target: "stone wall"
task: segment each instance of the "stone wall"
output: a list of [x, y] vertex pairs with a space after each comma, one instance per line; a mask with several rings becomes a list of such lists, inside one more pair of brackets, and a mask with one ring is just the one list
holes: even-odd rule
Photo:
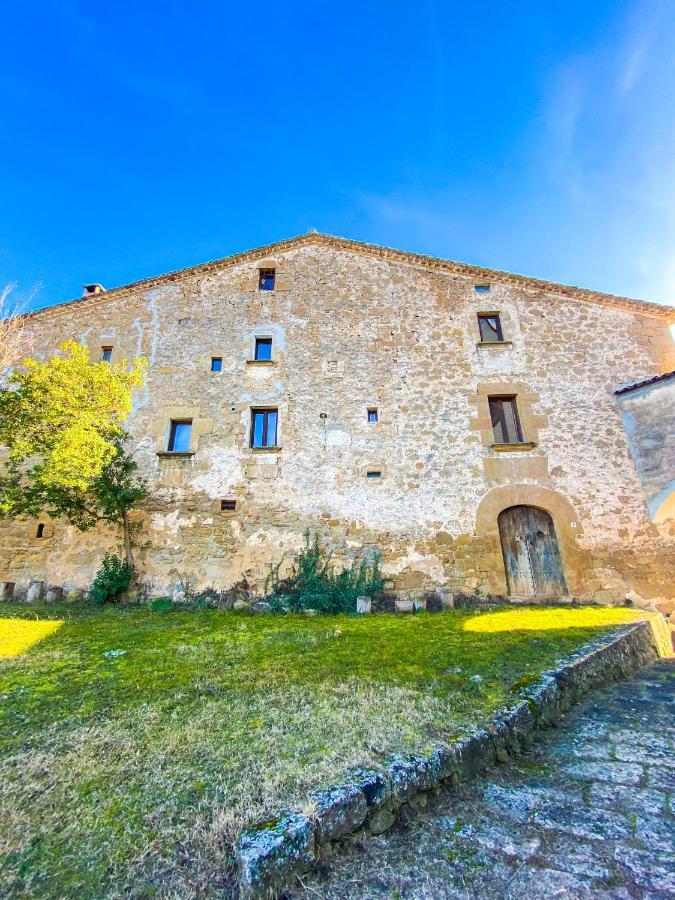
[[[649, 518], [612, 391], [615, 384], [675, 367], [666, 309], [315, 235], [299, 239], [46, 310], [29, 318], [39, 357], [46, 357], [67, 337], [87, 344], [96, 358], [102, 346], [113, 346], [115, 358], [144, 354], [150, 362], [146, 386], [137, 393], [129, 426], [134, 454], [153, 489], [137, 515], [144, 527], [138, 567], [152, 592], [169, 592], [177, 581], [189, 578], [193, 586], [227, 587], [244, 576], [260, 585], [271, 564], [289, 557], [301, 546], [305, 529], [318, 529], [340, 560], [379, 548], [396, 590], [507, 593], [496, 520], [501, 508], [527, 502], [549, 510], [554, 520], [571, 595], [585, 599], [620, 600], [628, 589], [649, 597], [670, 590], [675, 540]], [[102, 530], [83, 535], [61, 522], [48, 523], [39, 539], [35, 520], [0, 525], [0, 577], [25, 585], [33, 577], [69, 587], [87, 587], [104, 551], [117, 543], [118, 535]], [[527, 449], [497, 450], [491, 445], [487, 395], [517, 393]], [[249, 449], [250, 409], [256, 406], [279, 407], [279, 450], [259, 451]], [[165, 455], [170, 419], [193, 419], [192, 456]], [[500, 311], [505, 342], [497, 346], [481, 345], [476, 313]], [[255, 336], [273, 337], [273, 363], [252, 362]], [[277, 268], [276, 291], [257, 291], [258, 268]], [[212, 356], [223, 357], [222, 372], [209, 371]], [[368, 424], [367, 408], [378, 408], [378, 423]], [[235, 512], [221, 510], [222, 499], [236, 500]], [[381, 479], [367, 478], [368, 470], [381, 471]]]

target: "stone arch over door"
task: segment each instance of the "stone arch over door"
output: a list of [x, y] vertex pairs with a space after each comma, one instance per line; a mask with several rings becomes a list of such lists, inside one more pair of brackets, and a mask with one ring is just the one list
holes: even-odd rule
[[477, 539], [481, 539], [486, 551], [485, 562], [489, 572], [489, 590], [496, 594], [507, 596], [509, 591], [499, 528], [499, 515], [503, 510], [516, 506], [535, 507], [549, 514], [554, 524], [568, 594], [581, 597], [585, 594], [584, 573], [584, 557], [577, 543], [577, 537], [583, 533], [583, 528], [571, 503], [557, 491], [531, 484], [513, 484], [493, 488], [482, 499], [477, 508], [475, 534]]

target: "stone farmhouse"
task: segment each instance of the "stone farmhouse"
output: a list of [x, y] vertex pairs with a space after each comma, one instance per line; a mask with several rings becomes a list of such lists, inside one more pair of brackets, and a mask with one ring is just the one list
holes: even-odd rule
[[[152, 489], [136, 516], [142, 523], [142, 547], [136, 553], [140, 575], [153, 593], [171, 593], [178, 583], [225, 588], [245, 577], [260, 586], [272, 563], [290, 559], [302, 545], [305, 530], [318, 531], [339, 562], [381, 550], [384, 571], [403, 595], [435, 590], [445, 597], [478, 592], [517, 599], [567, 597], [588, 601], [623, 602], [623, 597], [670, 598], [675, 567], [675, 519], [653, 513], [632, 459], [615, 388], [675, 370], [672, 308], [314, 233], [108, 291], [90, 284], [82, 298], [28, 316], [37, 358], [49, 357], [66, 338], [88, 345], [93, 359], [149, 358], [148, 382], [137, 394], [128, 427], [135, 456]], [[102, 529], [82, 534], [63, 522], [43, 519], [0, 524], [0, 580], [12, 580], [22, 591], [33, 578], [69, 588], [88, 587], [106, 549], [117, 546], [120, 536]]]

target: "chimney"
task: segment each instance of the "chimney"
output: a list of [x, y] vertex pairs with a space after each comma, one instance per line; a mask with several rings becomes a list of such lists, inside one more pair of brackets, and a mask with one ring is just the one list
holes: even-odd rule
[[98, 283], [92, 283], [83, 285], [83, 297], [87, 297], [99, 294], [105, 292], [105, 289], [102, 284]]

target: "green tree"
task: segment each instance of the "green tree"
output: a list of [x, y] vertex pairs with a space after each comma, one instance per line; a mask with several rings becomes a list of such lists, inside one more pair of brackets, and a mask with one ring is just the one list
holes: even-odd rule
[[46, 513], [55, 518], [63, 517], [83, 531], [103, 520], [117, 524], [123, 529], [126, 561], [133, 567], [131, 530], [128, 513], [146, 492], [145, 482], [138, 477], [136, 463], [124, 450], [126, 434], [122, 426], [132, 409], [132, 390], [144, 384], [145, 360], [137, 358], [129, 368], [124, 361], [116, 365], [90, 361], [87, 348], [68, 341], [60, 347], [61, 354], [42, 363], [25, 359], [23, 369], [10, 375], [7, 389], [0, 390], [0, 442], [6, 449], [4, 472], [0, 479], [0, 517]]

